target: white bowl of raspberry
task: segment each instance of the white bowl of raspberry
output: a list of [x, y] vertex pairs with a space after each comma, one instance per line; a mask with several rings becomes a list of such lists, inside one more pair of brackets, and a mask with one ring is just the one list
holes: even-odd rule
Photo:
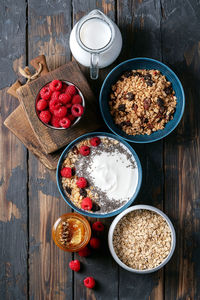
[[79, 122], [82, 117], [84, 113], [85, 107], [85, 102], [84, 97], [82, 93], [78, 87], [74, 84], [68, 81], [56, 79], [52, 81], [45, 84], [40, 90], [37, 95], [35, 103], [35, 110], [38, 117], [41, 122], [46, 126], [50, 128], [58, 130], [62, 130], [70, 128], [75, 126]]

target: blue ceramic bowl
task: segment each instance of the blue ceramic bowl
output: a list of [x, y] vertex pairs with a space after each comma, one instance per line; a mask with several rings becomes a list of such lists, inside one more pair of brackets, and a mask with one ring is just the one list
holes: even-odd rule
[[[70, 207], [76, 211], [81, 214], [89, 217], [102, 218], [111, 217], [120, 213], [128, 207], [130, 206], [137, 196], [141, 186], [142, 178], [142, 169], [140, 161], [136, 153], [128, 143], [124, 141], [120, 138], [112, 134], [104, 132], [95, 132], [91, 133], [85, 134], [76, 139], [67, 146], [62, 153], [58, 162], [56, 174], [56, 178], [59, 191], [61, 194], [63, 198]], [[137, 165], [138, 169], [138, 181], [137, 186], [135, 192], [132, 197], [125, 205], [114, 211], [106, 214], [91, 213], [78, 208], [73, 204], [67, 196], [62, 186], [61, 180], [60, 171], [62, 167], [62, 164], [67, 154], [72, 147], [76, 144], [82, 140], [88, 138], [93, 137], [96, 136], [104, 136], [112, 138], [118, 140], [118, 141], [126, 146], [132, 154]]]
[[[185, 103], [185, 98], [184, 91], [182, 85], [180, 81], [174, 72], [168, 67], [164, 64], [156, 60], [148, 58], [134, 58], [121, 63], [112, 70], [107, 76], [104, 81], [100, 92], [100, 96], [99, 100], [101, 113], [106, 124], [112, 132], [124, 139], [130, 142], [139, 143], [148, 143], [152, 142], [157, 141], [165, 137], [173, 131], [181, 120], [184, 111]], [[167, 80], [171, 82], [174, 91], [177, 98], [177, 102], [176, 109], [173, 120], [169, 121], [166, 125], [164, 129], [154, 132], [150, 135], [139, 135], [131, 136], [133, 135], [128, 135], [117, 127], [114, 123], [111, 115], [109, 109], [108, 101], [111, 91], [111, 87], [119, 78], [124, 72], [135, 69], [154, 69], [159, 70], [162, 74], [166, 76]]]

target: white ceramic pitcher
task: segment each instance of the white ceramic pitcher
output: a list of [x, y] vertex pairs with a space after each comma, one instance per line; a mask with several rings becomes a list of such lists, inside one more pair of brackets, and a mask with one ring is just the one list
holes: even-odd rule
[[76, 60], [81, 64], [87, 67], [90, 67], [90, 77], [93, 79], [97, 79], [98, 77], [99, 68], [103, 68], [113, 63], [118, 56], [121, 50], [122, 46], [122, 37], [119, 29], [116, 24], [103, 13], [99, 10], [95, 9], [87, 15], [80, 19], [78, 23], [73, 27], [70, 37], [70, 48], [73, 55]]

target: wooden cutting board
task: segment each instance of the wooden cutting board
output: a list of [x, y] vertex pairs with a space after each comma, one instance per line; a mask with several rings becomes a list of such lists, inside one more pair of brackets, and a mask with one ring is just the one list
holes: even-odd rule
[[[56, 169], [57, 163], [61, 153], [63, 149], [61, 149], [55, 152], [47, 154], [44, 150], [30, 123], [28, 117], [27, 119], [27, 114], [24, 109], [24, 105], [22, 104], [21, 97], [19, 98], [17, 93], [17, 89], [22, 87], [21, 83], [17, 80], [8, 90], [7, 92], [14, 97], [19, 99], [20, 104], [7, 118], [4, 123], [5, 126], [14, 133], [31, 152], [38, 157], [41, 162], [49, 169]], [[29, 62], [37, 71], [40, 63], [42, 64], [43, 68], [42, 73], [41, 71], [41, 76], [43, 76], [49, 72], [46, 64], [46, 60], [44, 55], [40, 55]]]
[[[97, 130], [101, 125], [101, 123], [99, 119], [98, 104], [91, 89], [87, 81], [76, 62], [68, 62], [68, 63], [25, 85], [17, 89], [17, 94], [20, 101], [25, 111], [29, 121], [32, 129], [36, 137], [44, 152], [48, 154], [56, 151], [63, 147], [76, 138], [85, 133]], [[70, 81], [77, 85], [82, 92], [85, 98], [85, 107], [86, 105], [85, 113], [83, 117], [79, 123], [74, 127], [70, 128], [66, 130], [58, 130], [49, 128], [43, 124], [38, 118], [35, 112], [35, 100], [39, 90], [47, 83], [54, 79], [57, 79]]]
[[[7, 118], [4, 123], [6, 127], [10, 129], [21, 141], [30, 151], [39, 158], [39, 159], [47, 168], [52, 169], [56, 169], [58, 160], [61, 154], [62, 150], [60, 150], [54, 153], [48, 154], [44, 153], [44, 152], [37, 139], [32, 129], [28, 120], [25, 112], [22, 106], [23, 105], [19, 105]], [[13, 125], [17, 123], [17, 126]]]

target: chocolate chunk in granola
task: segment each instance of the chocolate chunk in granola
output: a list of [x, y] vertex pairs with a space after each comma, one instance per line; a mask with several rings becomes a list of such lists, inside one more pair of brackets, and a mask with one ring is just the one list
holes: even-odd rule
[[91, 211], [92, 210], [94, 212], [99, 211], [100, 210], [100, 206], [95, 202], [93, 200], [92, 205], [93, 203]]
[[146, 81], [147, 86], [151, 86], [150, 87], [153, 85], [154, 81], [153, 80], [150, 80]]
[[128, 99], [130, 101], [134, 100], [135, 96], [132, 92], [128, 92], [126, 95], [126, 99]]
[[165, 107], [163, 106], [161, 106], [159, 110], [161, 114], [163, 114], [165, 110]]
[[126, 71], [124, 74], [125, 77], [128, 78], [132, 76], [133, 74], [133, 72], [131, 71]]
[[67, 194], [71, 195], [71, 193], [72, 189], [70, 187], [66, 186], [65, 189], [65, 190], [67, 193]]
[[160, 105], [160, 107], [164, 106], [164, 100], [162, 98], [158, 97], [157, 102], [159, 107]]
[[152, 125], [154, 124], [148, 123], [147, 126], [149, 129], [153, 129], [154, 126]]
[[143, 76], [146, 81], [153, 79], [152, 78], [151, 74], [147, 74]]
[[151, 103], [151, 99], [149, 98], [145, 98], [144, 101], [144, 109], [147, 110], [149, 109]]
[[136, 76], [143, 77], [143, 76], [140, 72], [136, 71], [134, 73], [133, 71], [133, 76], [136, 77]]
[[121, 77], [120, 76], [119, 81], [123, 82], [125, 80], [123, 79], [125, 78]]
[[125, 104], [121, 104], [118, 106], [118, 110], [124, 112], [125, 112], [125, 106], [126, 108]]
[[80, 195], [84, 197], [84, 198], [87, 197], [87, 191], [83, 188], [81, 188], [80, 191]]
[[78, 154], [79, 152], [78, 148], [75, 146], [72, 148], [72, 152], [75, 154]]
[[72, 176], [74, 176], [76, 172], [75, 167], [73, 167], [72, 170]]
[[172, 94], [173, 90], [171, 85], [169, 86], [168, 86], [164, 88], [164, 93], [165, 91], [166, 95], [168, 95]]
[[139, 107], [135, 104], [133, 104], [132, 107], [132, 109], [136, 112], [138, 108]]
[[120, 123], [120, 127], [121, 125], [122, 127], [125, 126], [132, 126], [131, 122], [129, 121], [124, 121]]

